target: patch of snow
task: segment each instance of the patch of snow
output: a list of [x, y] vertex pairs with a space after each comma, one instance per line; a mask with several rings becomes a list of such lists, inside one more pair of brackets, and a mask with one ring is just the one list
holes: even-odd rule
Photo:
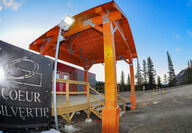
[[85, 122], [90, 123], [92, 122], [92, 119], [86, 119]]
[[68, 133], [71, 133], [77, 131], [78, 129], [73, 127], [72, 125], [65, 125], [64, 129], [62, 130]]
[[154, 101], [156, 102], [153, 102], [153, 104], [157, 104], [159, 102]]
[[119, 117], [120, 116], [121, 117], [125, 112], [124, 111], [120, 111]]
[[60, 132], [54, 129], [50, 129], [49, 131], [44, 131], [40, 133], [60, 133]]

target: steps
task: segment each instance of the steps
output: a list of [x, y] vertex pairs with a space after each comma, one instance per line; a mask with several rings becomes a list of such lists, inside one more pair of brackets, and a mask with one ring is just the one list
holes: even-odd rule
[[[99, 118], [102, 119], [102, 108], [103, 110], [105, 106], [104, 101], [100, 101], [97, 99], [92, 95], [91, 98], [92, 98], [98, 103], [91, 105], [90, 106], [90, 111], [94, 114]], [[118, 94], [118, 99], [117, 97], [119, 107], [120, 107], [121, 112], [125, 112], [125, 107], [127, 100], [127, 99], [119, 95]]]
[[96, 104], [98, 105], [91, 105], [90, 107], [90, 111], [95, 114], [95, 115], [101, 119], [102, 119], [102, 109], [105, 107], [101, 104]]

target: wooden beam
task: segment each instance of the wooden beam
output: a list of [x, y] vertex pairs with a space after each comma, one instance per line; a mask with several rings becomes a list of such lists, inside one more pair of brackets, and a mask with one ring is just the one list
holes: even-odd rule
[[134, 75], [133, 64], [130, 64], [130, 72], [131, 86], [131, 94], [130, 99], [131, 105], [131, 109], [135, 109], [136, 107], [136, 100], [135, 91], [135, 87], [134, 83], [135, 85], [134, 80]]
[[104, 106], [106, 105], [104, 104], [103, 103], [103, 102], [99, 100], [92, 95], [90, 93], [90, 97], [98, 103]]
[[[94, 26], [90, 26], [89, 24], [84, 24], [84, 22], [81, 22], [77, 24], [76, 25], [71, 27], [70, 30], [65, 33], [65, 35], [66, 37], [82, 31], [89, 29]], [[114, 12], [110, 12], [109, 15], [109, 20], [112, 21], [116, 20], [123, 19], [123, 18], [122, 14], [118, 11], [112, 11]], [[94, 17], [89, 20], [85, 20], [88, 21], [89, 21], [96, 26], [103, 24], [103, 17], [101, 16], [96, 16], [98, 17]]]
[[67, 125], [70, 125], [71, 121], [70, 120], [70, 113], [67, 113], [67, 118], [66, 116], [67, 120]]
[[66, 105], [69, 106], [69, 82], [67, 82], [66, 85]]
[[76, 84], [83, 85], [88, 85], [90, 83], [82, 81], [69, 80], [61, 79], [57, 79], [57, 82], [64, 83]]
[[118, 133], [119, 131], [119, 112], [120, 110], [118, 106], [117, 105], [117, 86], [116, 67], [116, 58], [115, 45], [113, 33], [113, 28], [112, 23], [111, 23], [109, 18], [109, 14], [107, 14], [103, 16], [103, 30], [104, 48], [104, 52], [105, 70], [105, 103], [106, 107], [102, 110], [102, 133]]
[[[87, 94], [87, 92], [69, 92], [69, 94]], [[60, 94], [61, 95], [66, 94], [66, 92], [56, 92], [56, 94]], [[52, 94], [54, 94], [53, 91]]]
[[75, 113], [76, 112], [73, 112], [70, 117], [70, 121], [71, 121]]
[[104, 98], [106, 97], [94, 89], [90, 86], [89, 88], [97, 94]]
[[[69, 113], [79, 111], [84, 110], [89, 108], [89, 104], [85, 103], [85, 104], [72, 105], [66, 106], [57, 107], [58, 115], [66, 114]], [[52, 116], [54, 116], [54, 110], [52, 107]], [[89, 103], [91, 104], [95, 104], [98, 102], [91, 102], [93, 103]]]
[[[84, 82], [88, 82], [88, 70], [84, 70]], [[87, 86], [89, 85], [85, 85], [84, 87], [84, 91], [87, 92]], [[87, 95], [86, 93], [85, 96]]]
[[127, 53], [130, 58], [129, 60], [129, 64], [132, 64], [132, 55], [131, 50], [128, 43], [127, 39], [125, 37], [124, 31], [123, 30], [117, 21], [113, 21], [113, 22], [116, 26], [116, 28], [117, 30], [115, 31], [118, 31], [121, 37], [126, 45], [128, 49], [128, 52]]
[[94, 26], [93, 28], [100, 33], [103, 34], [103, 28], [99, 26]]

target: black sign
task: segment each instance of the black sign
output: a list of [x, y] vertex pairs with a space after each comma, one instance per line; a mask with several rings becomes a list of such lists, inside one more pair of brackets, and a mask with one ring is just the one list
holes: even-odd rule
[[45, 125], [49, 123], [51, 119], [51, 99], [52, 77], [53, 63], [51, 59], [45, 57], [28, 51], [9, 44], [2, 41], [0, 41], [0, 127], [7, 128], [12, 127], [23, 128], [39, 126]]

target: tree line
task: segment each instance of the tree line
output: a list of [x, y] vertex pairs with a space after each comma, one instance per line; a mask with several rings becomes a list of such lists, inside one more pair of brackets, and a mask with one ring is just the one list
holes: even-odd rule
[[[147, 60], [143, 60], [142, 65], [142, 69], [139, 62], [137, 59], [137, 64], [135, 78], [136, 82], [135, 86], [135, 90], [142, 90], [144, 85], [146, 90], [152, 90], [153, 88], [160, 87], [160, 88], [166, 86], [173, 86], [176, 84], [175, 79], [175, 71], [173, 65], [172, 60], [170, 56], [169, 52], [167, 52], [168, 66], [168, 73], [163, 75], [164, 79], [164, 84], [162, 84], [162, 81], [160, 76], [158, 75], [157, 74], [152, 60], [151, 57], [148, 57]], [[130, 76], [128, 73], [127, 82], [125, 85], [125, 75], [123, 71], [121, 72], [120, 83], [120, 91], [129, 91], [131, 88], [130, 84], [131, 84], [130, 80]]]

